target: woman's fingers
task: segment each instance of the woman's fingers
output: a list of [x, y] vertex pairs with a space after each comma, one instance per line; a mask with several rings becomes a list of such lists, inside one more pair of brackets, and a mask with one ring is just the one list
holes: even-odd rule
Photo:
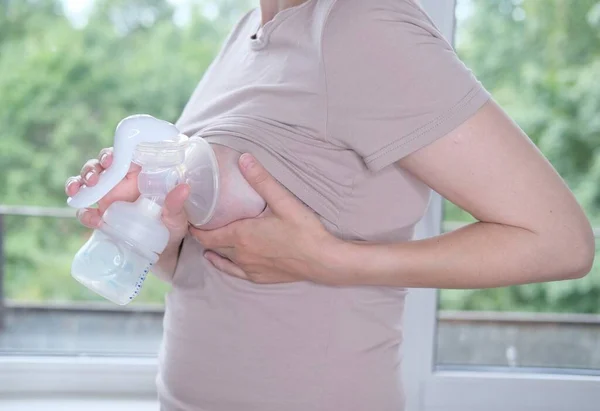
[[281, 216], [285, 216], [291, 219], [300, 220], [305, 220], [308, 210], [306, 206], [297, 198], [274, 178], [250, 153], [245, 153], [240, 156], [239, 161], [240, 170], [245, 178], [252, 187], [266, 202], [272, 213]]
[[94, 208], [88, 208], [84, 209], [77, 209], [76, 216], [80, 223], [89, 228], [97, 228], [100, 224], [102, 220], [101, 215], [99, 210]]
[[206, 251], [203, 256], [216, 268], [220, 271], [241, 279], [249, 280], [248, 276], [241, 268], [231, 261], [227, 259], [212, 251]]
[[188, 222], [185, 212], [184, 205], [190, 191], [189, 185], [185, 184], [181, 184], [176, 187], [166, 196], [162, 213], [162, 221], [168, 229], [172, 236], [179, 238], [184, 236], [187, 232]]
[[[108, 147], [102, 149], [98, 155], [98, 159], [102, 168], [107, 168], [111, 166], [113, 161], [113, 147]], [[138, 165], [132, 162], [129, 168], [128, 173], [140, 171], [141, 167]]]
[[[101, 150], [97, 158], [88, 160], [81, 169], [79, 176], [70, 177], [66, 182], [65, 187], [65, 191], [67, 195], [72, 196], [78, 192], [82, 185], [93, 186], [98, 183], [100, 174], [106, 169], [112, 165], [113, 159], [113, 148], [109, 147]], [[140, 166], [132, 162], [129, 169], [128, 174], [126, 178], [136, 177], [140, 170]]]
[[101, 165], [99, 159], [89, 159], [84, 165], [81, 170], [80, 175], [82, 183], [88, 186], [92, 186], [96, 184], [98, 180], [99, 174], [105, 169]]
[[[111, 166], [113, 161], [113, 147], [108, 147], [110, 148], [105, 148], [100, 151], [98, 158], [101, 166], [105, 169]], [[128, 174], [132, 173], [137, 174], [141, 169], [140, 165], [131, 162], [130, 167], [128, 171]]]
[[[105, 148], [101, 150], [98, 156], [99, 162], [103, 169], [105, 169], [111, 166], [113, 161], [113, 147], [108, 147], [110, 148]], [[128, 171], [128, 173], [135, 172], [139, 172], [141, 168], [140, 166], [132, 162]]]
[[180, 184], [170, 191], [165, 198], [164, 203], [163, 214], [164, 214], [170, 217], [177, 217], [184, 214], [184, 206], [190, 192], [190, 188], [188, 184]]
[[99, 159], [100, 164], [103, 168], [107, 168], [112, 164], [113, 156], [113, 151], [112, 147], [108, 147], [110, 148], [105, 148], [101, 150], [98, 156], [98, 161]]
[[65, 192], [67, 196], [71, 197], [75, 195], [79, 190], [82, 184], [80, 176], [73, 176], [68, 178], [65, 184]]
[[82, 168], [79, 176], [73, 176], [68, 178], [65, 184], [65, 193], [69, 196], [73, 196], [78, 192], [82, 185], [95, 185], [98, 181], [99, 174], [105, 169], [109, 167], [112, 163], [112, 147], [102, 149], [96, 159], [92, 159], [87, 161]]
[[[91, 228], [97, 228], [101, 223], [103, 213], [109, 205], [118, 200], [133, 201], [140, 195], [137, 189], [137, 175], [141, 167], [132, 163], [128, 174], [125, 179], [121, 182], [106, 195], [98, 201], [98, 208], [88, 208], [78, 210], [76, 215], [79, 221], [85, 226]], [[82, 168], [79, 175], [68, 178], [65, 184], [65, 193], [70, 197], [75, 196], [82, 186], [93, 186], [97, 184], [101, 173], [111, 165], [113, 161], [113, 148], [106, 148], [101, 150], [96, 159], [91, 159], [86, 162]]]

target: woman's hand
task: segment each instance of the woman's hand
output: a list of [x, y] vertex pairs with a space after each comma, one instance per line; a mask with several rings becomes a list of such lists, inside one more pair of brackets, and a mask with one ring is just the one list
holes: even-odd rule
[[[156, 274], [168, 282], [174, 268], [180, 244], [187, 232], [188, 223], [183, 206], [189, 194], [189, 186], [184, 184], [176, 187], [167, 195], [163, 209], [162, 221], [169, 230], [169, 242], [165, 250], [162, 254], [156, 266]], [[77, 209], [77, 219], [88, 228], [98, 228], [102, 223], [102, 216], [108, 207], [116, 201], [123, 201], [134, 202], [140, 195], [137, 183], [140, 167], [133, 163], [124, 179], [120, 182], [98, 202], [98, 208]], [[112, 147], [101, 150], [98, 158], [88, 160], [82, 168], [79, 175], [71, 177], [65, 182], [65, 191], [68, 196], [74, 196], [83, 185], [90, 186], [97, 184], [100, 174], [113, 163]]]
[[[108, 207], [115, 201], [124, 201], [133, 202], [139, 197], [139, 193], [137, 185], [137, 177], [141, 168], [132, 162], [130, 168], [124, 179], [120, 182], [108, 193], [103, 198], [98, 201], [98, 208], [77, 209], [77, 218], [83, 225], [89, 228], [96, 228], [100, 226], [102, 222], [102, 216]], [[88, 160], [83, 166], [79, 175], [70, 177], [66, 180], [65, 187], [65, 193], [69, 196], [75, 196], [82, 186], [93, 186], [98, 183], [100, 174], [113, 163], [112, 148], [106, 148], [101, 150], [97, 158]]]
[[340, 264], [335, 261], [340, 257], [336, 252], [344, 243], [326, 231], [315, 214], [275, 180], [269, 173], [248, 154], [240, 156], [240, 169], [249, 183], [267, 202], [267, 210], [257, 218], [241, 220], [216, 230], [206, 231], [190, 227], [190, 232], [208, 250], [204, 256], [218, 269], [228, 274], [260, 284], [302, 281], [310, 281], [331, 284], [340, 283], [343, 271]]

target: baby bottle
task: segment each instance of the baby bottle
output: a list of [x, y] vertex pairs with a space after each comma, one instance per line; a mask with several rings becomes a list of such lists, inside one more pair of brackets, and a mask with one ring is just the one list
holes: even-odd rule
[[125, 118], [118, 124], [114, 138], [112, 165], [100, 174], [98, 183], [91, 187], [83, 186], [77, 194], [67, 200], [68, 205], [75, 208], [90, 207], [103, 197], [125, 177], [132, 162], [141, 165], [141, 170], [138, 179], [139, 197], [135, 202], [117, 201], [110, 205], [103, 215], [101, 224], [76, 254], [72, 263], [71, 273], [76, 280], [103, 297], [119, 305], [128, 304], [137, 296], [150, 269], [156, 262], [169, 241], [169, 232], [162, 222], [161, 214], [166, 194], [179, 183], [186, 182], [192, 187], [194, 193], [186, 204], [186, 209], [192, 212], [195, 225], [202, 225], [210, 220], [216, 207], [219, 187], [219, 176], [217, 160], [209, 144], [203, 138], [190, 138], [180, 133], [174, 125], [147, 115], [136, 115]]

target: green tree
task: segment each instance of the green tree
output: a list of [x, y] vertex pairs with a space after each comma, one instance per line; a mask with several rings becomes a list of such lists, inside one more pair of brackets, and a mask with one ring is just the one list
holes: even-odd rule
[[[134, 113], [146, 113], [174, 122], [197, 83], [217, 52], [233, 21], [232, 15], [240, 13], [245, 1], [221, 3], [213, 20], [202, 15], [205, 2], [192, 2], [189, 22], [183, 25], [175, 23], [175, 8], [164, 0], [97, 0], [84, 28], [76, 28], [63, 12], [62, 3], [56, 0], [4, 1], [0, 3], [0, 174], [0, 204], [51, 206], [64, 206], [66, 199], [63, 190], [64, 178], [78, 172], [84, 160], [96, 156], [100, 148], [111, 145], [114, 128], [120, 119]], [[34, 300], [99, 299], [70, 278], [70, 261], [90, 233], [72, 220], [25, 217], [5, 217], [6, 263], [5, 289], [8, 298]], [[165, 287], [151, 278], [138, 301], [161, 302]]]
[[[0, 0], [0, 204], [52, 206], [65, 206], [63, 183], [67, 176], [77, 173], [85, 159], [95, 156], [99, 148], [110, 145], [115, 124], [126, 115], [144, 112], [175, 122], [191, 92], [213, 58], [232, 25], [252, 2], [244, 0], [190, 0], [188, 18], [184, 23], [178, 20], [178, 12], [167, 0], [96, 0], [85, 25], [74, 25], [65, 14], [60, 0]], [[470, 7], [470, 15], [460, 23], [456, 46], [461, 57], [523, 128], [561, 173], [596, 224], [600, 224], [600, 87], [600, 0], [459, 0]], [[69, 277], [71, 259], [90, 234], [74, 220], [12, 216], [5, 218], [5, 290], [9, 298], [24, 300], [81, 300], [100, 299]], [[469, 309], [600, 312], [600, 266], [584, 280], [477, 291], [442, 292], [443, 308]], [[137, 302], [161, 302], [166, 287], [151, 277]], [[446, 210], [446, 220], [472, 221], [472, 217], [448, 203]]]
[[[468, 2], [472, 13], [458, 25], [457, 49], [460, 56], [501, 104], [516, 120], [556, 168], [574, 192], [593, 223], [600, 226], [600, 84], [597, 77], [600, 72], [600, 0], [478, 0]], [[442, 291], [441, 299], [443, 308], [465, 309], [600, 312], [600, 262], [597, 262], [591, 275], [582, 280], [475, 291]], [[471, 217], [450, 204], [446, 206], [446, 220], [472, 221]]]

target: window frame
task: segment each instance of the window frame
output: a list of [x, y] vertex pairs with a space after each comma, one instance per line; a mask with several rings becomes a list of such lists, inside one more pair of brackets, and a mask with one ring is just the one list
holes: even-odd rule
[[156, 386], [155, 381], [158, 369], [156, 358], [88, 356], [53, 356], [45, 355], [17, 356], [5, 355], [0, 357], [0, 399], [7, 397], [28, 398], [32, 395], [39, 396], [65, 396], [92, 395], [104, 398], [130, 396], [138, 398], [156, 398]]
[[[30, 354], [10, 353], [0, 353], [0, 400], [7, 398], [28, 398], [32, 395], [51, 396], [61, 395], [71, 398], [80, 395], [92, 395], [106, 397], [156, 398], [156, 388], [155, 381], [158, 369], [158, 362], [156, 357], [72, 355]], [[67, 208], [10, 206], [0, 206], [0, 224], [4, 215], [20, 215], [33, 217], [64, 218], [75, 218], [75, 210]], [[3, 307], [3, 301], [0, 301], [0, 315]], [[0, 281], [5, 280], [0, 275]], [[4, 234], [0, 230], [0, 237]]]
[[[456, 371], [435, 371], [435, 356], [438, 292], [434, 289], [411, 289], [407, 298], [404, 316], [403, 374], [407, 403], [406, 411], [479, 411], [484, 409], [490, 411], [529, 411], [533, 410], [560, 411], [572, 409], [575, 403], [578, 411], [595, 411], [600, 401], [600, 377], [589, 376], [506, 372]], [[24, 356], [0, 355], [0, 397], [36, 395], [76, 395], [86, 394], [116, 397], [125, 395], [148, 398], [156, 398], [155, 382], [158, 369], [158, 358], [72, 356]], [[448, 39], [452, 39], [455, 31], [455, 13], [456, 0], [420, 0], [422, 5]], [[443, 198], [434, 192], [425, 216], [416, 228], [416, 238], [424, 238], [438, 235], [442, 232]]]
[[[436, 371], [435, 357], [437, 337], [437, 323], [438, 291], [434, 289], [411, 289], [407, 298], [404, 316], [404, 330], [405, 334], [403, 360], [404, 385], [407, 399], [407, 411], [498, 411], [502, 410], [521, 411], [543, 410], [548, 411], [564, 411], [570, 409], [581, 411], [597, 410], [600, 402], [600, 376], [590, 376], [567, 374], [471, 371]], [[453, 43], [456, 21], [455, 16], [456, 0], [420, 0], [421, 4], [436, 24], [444, 36]], [[417, 228], [416, 238], [425, 238], [442, 234], [443, 198], [435, 192], [425, 216]]]

